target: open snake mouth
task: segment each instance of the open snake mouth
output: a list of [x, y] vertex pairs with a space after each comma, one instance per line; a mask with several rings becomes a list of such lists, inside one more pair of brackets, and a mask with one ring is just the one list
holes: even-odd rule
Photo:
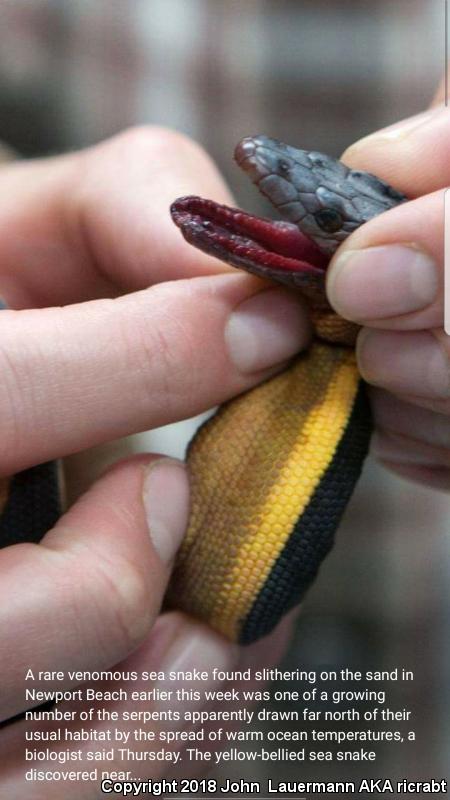
[[[233, 266], [299, 290], [319, 307], [328, 306], [325, 291], [325, 274], [330, 258], [329, 241], [323, 249], [304, 230], [304, 218], [307, 213], [306, 204], [318, 203], [317, 199], [306, 201], [287, 174], [294, 163], [292, 152], [303, 158], [301, 152], [266, 137], [246, 137], [236, 147], [235, 160], [257, 186], [280, 211], [282, 216], [296, 211], [296, 220], [275, 220], [264, 218], [196, 196], [181, 197], [174, 201], [170, 209], [173, 220], [187, 241], [199, 249]], [[311, 177], [311, 156], [306, 157], [306, 163], [302, 168], [301, 182], [311, 189], [311, 179], [316, 185], [318, 176]], [[338, 170], [346, 170], [342, 165]]]
[[303, 234], [295, 224], [284, 221], [277, 221], [252, 215], [237, 208], [227, 206], [196, 196], [185, 196], [174, 201], [170, 209], [173, 221], [180, 229], [185, 239], [199, 249], [233, 266], [301, 290], [306, 294], [324, 293], [325, 273], [330, 257], [322, 252], [313, 241]]
[[174, 222], [181, 230], [186, 240], [203, 250], [227, 261], [236, 256], [240, 259], [248, 260], [257, 266], [286, 271], [303, 272], [322, 275], [329, 261], [329, 257], [322, 253], [317, 246], [292, 223], [261, 218], [236, 208], [226, 206], [195, 196], [188, 196], [177, 199], [171, 206], [171, 212]]

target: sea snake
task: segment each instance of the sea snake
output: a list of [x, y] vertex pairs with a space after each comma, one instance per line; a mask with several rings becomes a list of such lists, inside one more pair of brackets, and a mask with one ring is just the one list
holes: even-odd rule
[[316, 575], [321, 562], [333, 544], [335, 532], [361, 470], [370, 439], [371, 421], [365, 386], [358, 373], [353, 345], [358, 328], [332, 312], [325, 294], [325, 274], [331, 255], [349, 234], [369, 219], [405, 201], [406, 197], [375, 176], [348, 168], [341, 162], [319, 152], [300, 150], [263, 135], [243, 139], [235, 150], [236, 161], [287, 221], [263, 219], [195, 196], [180, 198], [171, 205], [172, 218], [188, 242], [232, 265], [294, 288], [307, 298], [316, 335], [310, 350], [297, 356], [286, 371], [221, 407], [196, 435], [187, 450], [192, 490], [190, 524], [176, 563], [169, 592], [170, 602], [205, 621], [229, 638], [244, 645], [268, 634], [284, 613], [299, 602]]

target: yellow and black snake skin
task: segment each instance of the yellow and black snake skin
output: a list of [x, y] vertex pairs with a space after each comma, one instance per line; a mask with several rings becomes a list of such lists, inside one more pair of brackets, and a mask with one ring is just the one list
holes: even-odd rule
[[[352, 492], [367, 451], [371, 429], [370, 414], [363, 384], [358, 374], [353, 346], [357, 328], [334, 314], [327, 303], [324, 286], [326, 266], [338, 243], [365, 221], [403, 201], [405, 197], [374, 176], [352, 170], [324, 154], [299, 150], [263, 136], [245, 138], [236, 149], [236, 160], [288, 221], [270, 221], [196, 197], [181, 198], [172, 204], [172, 217], [190, 243], [238, 267], [290, 286], [307, 297], [317, 337], [308, 352], [299, 355], [286, 371], [225, 405], [199, 430], [187, 450], [192, 490], [192, 508], [188, 531], [179, 553], [168, 594], [168, 603], [200, 618], [234, 641], [249, 643], [268, 633], [286, 611], [299, 602], [333, 543], [333, 535]], [[61, 514], [54, 462], [36, 466], [0, 483], [0, 548], [24, 541], [39, 541]]]
[[301, 151], [264, 136], [246, 138], [237, 148], [236, 159], [283, 215], [293, 222], [271, 222], [195, 197], [181, 198], [172, 205], [172, 217], [189, 242], [235, 266], [299, 289], [308, 298], [317, 337], [309, 351], [298, 356], [286, 371], [222, 407], [198, 432], [188, 450], [192, 492], [192, 507], [189, 528], [178, 556], [169, 595], [174, 605], [204, 620], [227, 637], [244, 645], [267, 634], [285, 613], [300, 601], [333, 543], [334, 534], [361, 471], [371, 435], [370, 413], [364, 386], [357, 369], [353, 343], [358, 329], [332, 312], [326, 300], [324, 286], [325, 265], [341, 240], [366, 220], [407, 199], [373, 175], [353, 171], [323, 154]]

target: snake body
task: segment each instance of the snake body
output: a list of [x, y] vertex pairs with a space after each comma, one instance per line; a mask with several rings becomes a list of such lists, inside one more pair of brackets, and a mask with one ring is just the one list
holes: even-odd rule
[[172, 216], [188, 241], [232, 265], [285, 284], [302, 292], [309, 302], [317, 339], [307, 353], [299, 355], [285, 372], [222, 407], [198, 432], [188, 450], [192, 487], [192, 508], [189, 528], [178, 557], [169, 595], [175, 605], [204, 620], [232, 640], [247, 644], [270, 632], [284, 613], [298, 603], [314, 579], [322, 561], [332, 546], [335, 532], [360, 473], [368, 447], [371, 430], [370, 412], [363, 383], [358, 373], [353, 346], [358, 328], [337, 316], [328, 305], [324, 285], [327, 262], [341, 241], [365, 221], [407, 199], [372, 174], [349, 170], [345, 165], [323, 154], [300, 150], [263, 136], [244, 139], [237, 148], [236, 160], [289, 222], [272, 222], [196, 197], [181, 198], [172, 205]]
[[[286, 371], [225, 405], [198, 432], [187, 450], [192, 488], [190, 524], [178, 557], [168, 595], [168, 602], [204, 620], [231, 639], [246, 644], [268, 633], [284, 613], [301, 599], [333, 542], [334, 533], [357, 480], [367, 449], [371, 430], [370, 415], [363, 384], [357, 370], [353, 346], [358, 328], [335, 315], [325, 296], [325, 273], [331, 254], [350, 233], [369, 219], [407, 199], [374, 175], [350, 170], [338, 161], [320, 153], [300, 150], [264, 136], [245, 138], [236, 149], [236, 160], [287, 221], [271, 221], [197, 197], [180, 198], [171, 206], [172, 217], [188, 241], [232, 265], [282, 283], [302, 293], [309, 302], [316, 338], [309, 351], [298, 356]], [[0, 547], [24, 541], [39, 541], [60, 514], [55, 463], [36, 466], [0, 483]]]

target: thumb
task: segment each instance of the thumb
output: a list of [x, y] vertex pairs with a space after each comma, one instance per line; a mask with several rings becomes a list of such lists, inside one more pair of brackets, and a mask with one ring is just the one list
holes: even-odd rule
[[114, 466], [63, 516], [39, 545], [23, 544], [6, 548], [0, 552], [0, 629], [2, 633], [2, 646], [0, 650], [0, 720], [24, 710], [23, 688], [26, 671], [31, 668], [34, 674], [33, 688], [52, 689], [52, 684], [45, 675], [38, 681], [39, 672], [61, 670], [66, 677], [54, 688], [63, 689], [81, 682], [77, 671], [102, 669], [123, 659], [143, 641], [151, 628], [159, 611], [175, 554], [183, 536], [187, 520], [189, 491], [186, 473], [182, 463], [163, 457], [138, 456]]

